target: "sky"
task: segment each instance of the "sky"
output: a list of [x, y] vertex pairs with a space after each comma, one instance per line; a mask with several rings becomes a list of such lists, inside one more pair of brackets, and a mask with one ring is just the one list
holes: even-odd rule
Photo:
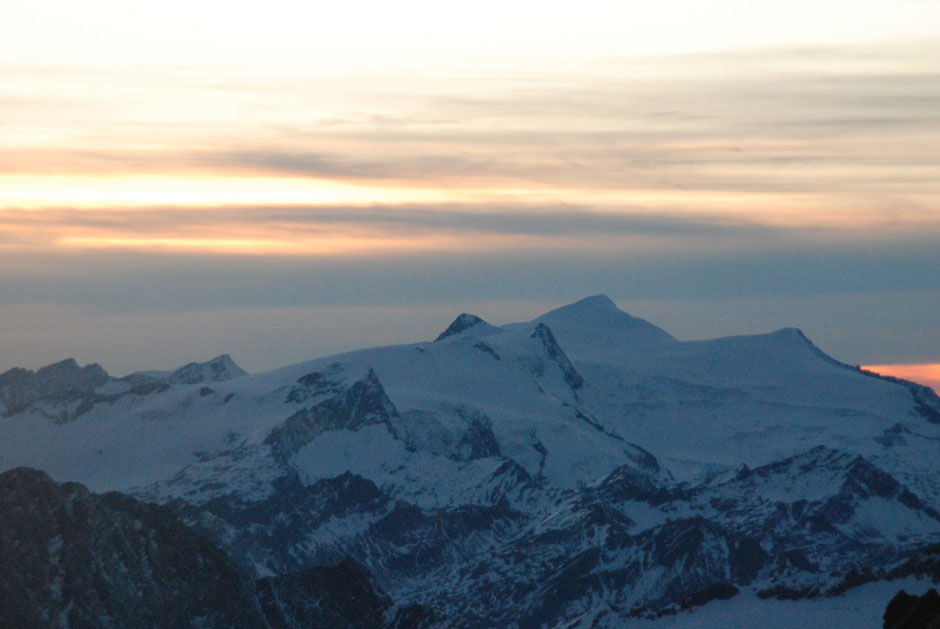
[[36, 0], [0, 6], [0, 367], [36, 367], [71, 355], [120, 375], [139, 369], [166, 369], [226, 352], [251, 372], [358, 347], [432, 339], [460, 312], [471, 311], [496, 324], [527, 319], [598, 292], [685, 340], [799, 327], [825, 351], [847, 363], [882, 366], [940, 364], [940, 0], [713, 1], [478, 2], [459, 6], [437, 2], [160, 2]]

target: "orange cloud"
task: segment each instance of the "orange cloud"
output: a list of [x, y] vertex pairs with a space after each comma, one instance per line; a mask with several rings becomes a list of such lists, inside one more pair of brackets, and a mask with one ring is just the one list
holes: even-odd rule
[[116, 174], [111, 176], [75, 175], [0, 175], [0, 213], [13, 208], [43, 210], [66, 206], [91, 210], [110, 209], [124, 210], [186, 207], [198, 212], [202, 208], [256, 204], [322, 206], [353, 206], [440, 203], [491, 205], [557, 205], [574, 203], [617, 215], [657, 213], [663, 216], [695, 217], [785, 228], [825, 228], [857, 233], [933, 228], [937, 226], [936, 214], [928, 209], [940, 201], [940, 196], [908, 194], [907, 203], [918, 202], [914, 207], [885, 214], [877, 212], [861, 212], [847, 201], [802, 191], [780, 194], [772, 191], [704, 189], [699, 188], [667, 189], [625, 183], [593, 187], [587, 184], [570, 186], [553, 182], [491, 180], [487, 182], [421, 181], [409, 183], [393, 179], [334, 180], [277, 175], [228, 176], [188, 173], [160, 175]]
[[940, 363], [930, 363], [926, 364], [901, 364], [875, 365], [863, 366], [862, 368], [879, 374], [891, 376], [913, 381], [932, 387], [935, 391], [940, 392]]
[[236, 255], [329, 257], [462, 252], [536, 250], [577, 251], [590, 242], [596, 247], [615, 247], [620, 243], [593, 232], [573, 234], [517, 230], [505, 232], [487, 226], [485, 216], [467, 225], [467, 211], [463, 215], [464, 224], [435, 209], [351, 207], [341, 205], [329, 208], [288, 206], [272, 207], [171, 208], [124, 210], [25, 210], [0, 212], [0, 224], [6, 236], [0, 243], [8, 248], [78, 250], [129, 250], [194, 254], [232, 254]]
[[923, 59], [935, 58], [935, 46], [921, 50], [818, 50], [808, 65], [805, 54], [783, 51], [713, 57], [651, 59], [639, 65], [610, 60], [565, 69], [554, 64], [472, 68], [429, 75], [410, 71], [408, 80], [382, 72], [358, 76], [336, 73], [251, 72], [228, 68], [101, 66], [3, 66], [5, 97], [0, 107], [5, 132], [0, 137], [0, 208], [91, 207], [240, 204], [497, 203], [579, 203], [611, 210], [721, 217], [783, 227], [829, 227], [849, 231], [936, 228], [940, 189], [936, 168], [935, 83]]
[[[721, 218], [705, 213], [696, 216], [643, 212], [638, 207], [622, 211], [603, 205], [538, 204], [524, 198], [513, 201], [468, 203], [266, 205], [142, 206], [12, 209], [0, 209], [0, 250], [42, 253], [57, 250], [128, 250], [206, 254], [321, 256], [369, 256], [376, 254], [447, 252], [553, 252], [562, 255], [614, 255], [619, 258], [669, 255], [684, 256], [709, 252], [725, 254], [766, 249], [768, 242], [782, 244], [807, 241], [803, 227], [771, 226], [731, 216]], [[812, 237], [824, 243], [844, 237], [843, 230], [817, 229]], [[937, 230], [925, 229], [914, 242], [932, 242]]]
[[473, 249], [508, 248], [498, 237], [471, 239], [454, 236], [433, 235], [424, 237], [409, 237], [357, 236], [346, 234], [339, 230], [335, 233], [276, 238], [262, 236], [238, 238], [224, 237], [162, 236], [134, 237], [106, 236], [70, 236], [59, 239], [56, 243], [61, 247], [75, 249], [121, 249], [151, 251], [199, 253], [219, 253], [243, 255], [258, 255], [328, 257], [355, 255], [360, 256], [441, 251], [463, 251]]

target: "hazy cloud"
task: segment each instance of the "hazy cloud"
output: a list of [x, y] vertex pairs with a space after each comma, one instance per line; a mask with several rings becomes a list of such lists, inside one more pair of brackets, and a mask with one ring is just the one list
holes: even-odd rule
[[229, 351], [250, 369], [262, 369], [366, 345], [432, 339], [458, 312], [471, 311], [497, 323], [528, 319], [548, 309], [591, 294], [607, 293], [633, 314], [645, 317], [683, 339], [767, 331], [786, 326], [799, 326], [825, 350], [848, 362], [930, 362], [940, 351], [937, 317], [940, 302], [935, 247], [926, 243], [918, 248], [806, 246], [774, 252], [636, 260], [629, 257], [549, 254], [450, 255], [389, 260], [352, 260], [254, 259], [220, 256], [161, 256], [122, 252], [88, 252], [61, 254], [11, 267], [9, 255], [1, 255], [0, 302], [4, 367], [34, 366], [73, 354], [85, 361], [99, 360], [111, 369], [164, 368]]
[[[940, 280], [936, 250], [940, 237], [940, 81], [935, 65], [940, 48], [936, 40], [911, 47], [800, 48], [686, 56], [605, 58], [571, 67], [483, 67], [402, 81], [398, 75], [276, 74], [227, 69], [2, 66], [0, 203], [0, 335], [7, 357], [82, 352], [85, 358], [147, 368], [142, 358], [159, 352], [162, 367], [173, 367], [172, 355], [201, 360], [224, 350], [258, 357], [254, 369], [363, 344], [432, 338], [452, 315], [476, 305], [499, 323], [594, 293], [606, 293], [684, 338], [758, 330], [753, 326], [799, 325], [825, 349], [852, 362], [938, 360]], [[96, 185], [119, 187], [127, 178], [165, 177], [182, 182], [211, 175], [234, 184], [247, 176], [264, 178], [267, 192], [299, 179], [444, 191], [455, 203], [251, 205], [203, 206], [16, 209], [10, 179], [35, 176], [23, 186], [42, 193], [44, 175], [96, 176]], [[334, 240], [354, 243], [323, 256], [316, 248]], [[115, 338], [111, 357], [88, 355]], [[381, 306], [388, 318], [350, 314]]]
[[[99, 70], [88, 77], [56, 74], [50, 79], [0, 67], [11, 76], [0, 112], [10, 133], [0, 146], [7, 172], [176, 173], [259, 174], [365, 182], [386, 181], [446, 187], [469, 182], [495, 190], [523, 183], [596, 190], [671, 189], [746, 191], [767, 194], [829, 194], [831, 204], [861, 202], [845, 195], [887, 191], [897, 194], [940, 194], [937, 137], [940, 132], [940, 74], [924, 60], [938, 57], [940, 44], [925, 44], [919, 47], [813, 48], [598, 61], [594, 72], [583, 74], [562, 71], [522, 74], [496, 71], [462, 82], [460, 77], [409, 82], [409, 91], [384, 79], [320, 77], [314, 82], [285, 82], [285, 78], [161, 69], [154, 76]], [[45, 87], [42, 106], [33, 106], [37, 85]], [[55, 138], [54, 148], [42, 149], [46, 137]], [[56, 80], [59, 89], [49, 91], [46, 80]]]

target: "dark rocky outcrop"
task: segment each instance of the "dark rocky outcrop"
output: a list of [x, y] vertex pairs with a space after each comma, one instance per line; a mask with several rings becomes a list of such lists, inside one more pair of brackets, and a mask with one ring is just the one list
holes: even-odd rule
[[335, 565], [329, 566], [320, 566], [280, 576], [263, 578], [256, 581], [256, 590], [261, 607], [272, 629], [286, 629], [296, 627], [309, 627], [361, 629], [377, 629], [383, 626], [385, 613], [392, 605], [391, 599], [382, 592], [369, 571], [354, 560], [347, 558]]
[[192, 362], [176, 370], [165, 379], [170, 384], [198, 384], [210, 382], [220, 382], [247, 375], [247, 372], [240, 368], [228, 354], [224, 354], [206, 362]]
[[[204, 363], [190, 363], [172, 372], [138, 372], [119, 379], [112, 379], [100, 365], [92, 364], [81, 367], [71, 358], [43, 367], [36, 371], [14, 368], [0, 375], [0, 407], [6, 417], [32, 410], [58, 423], [69, 422], [90, 411], [96, 404], [113, 402], [125, 395], [143, 396], [166, 391], [173, 385], [187, 385], [220, 382], [247, 375], [228, 355], [224, 354]], [[110, 382], [122, 388], [106, 393], [97, 390]], [[202, 388], [201, 395], [205, 396], [212, 393], [211, 389]]]
[[[183, 524], [169, 508], [141, 502], [119, 493], [94, 494], [78, 483], [55, 483], [43, 472], [19, 467], [0, 475], [0, 627], [46, 627], [61, 626], [97, 628], [152, 627], [262, 628], [291, 629], [326, 627], [420, 629], [435, 624], [437, 615], [428, 607], [412, 604], [391, 613], [393, 604], [367, 568], [348, 557], [333, 565], [316, 566], [254, 581], [210, 540]], [[326, 486], [314, 486], [321, 508], [313, 510], [324, 521], [356, 506], [329, 504], [325, 494], [356, 496], [355, 502], [373, 504], [378, 492], [370, 482], [347, 475]], [[243, 524], [248, 525], [251, 518], [243, 513]]]
[[330, 535], [316, 535], [321, 526], [346, 520], [369, 522], [382, 518], [392, 507], [392, 500], [371, 481], [347, 472], [337, 477], [321, 480], [307, 487], [294, 476], [284, 476], [274, 481], [275, 491], [266, 499], [258, 501], [244, 501], [235, 496], [220, 496], [199, 507], [178, 500], [168, 505], [198, 531], [212, 538], [246, 569], [261, 565], [269, 573], [281, 574], [296, 571], [312, 564], [325, 564], [337, 562], [349, 554], [343, 542]]
[[[399, 415], [386, 393], [374, 371], [370, 369], [365, 377], [346, 387], [337, 386], [335, 381], [318, 374], [310, 374], [300, 379], [297, 383], [315, 391], [323, 390], [334, 395], [310, 407], [297, 411], [282, 424], [272, 430], [264, 441], [281, 460], [285, 460], [322, 433], [333, 430], [358, 430], [368, 425], [383, 424], [395, 435], [391, 420]], [[300, 398], [300, 393], [294, 394], [295, 388], [288, 397], [290, 402]]]
[[884, 623], [884, 629], [940, 629], [940, 593], [934, 588], [920, 596], [910, 595], [902, 590], [890, 601], [883, 615]]
[[79, 367], [74, 359], [71, 358], [43, 367], [36, 371], [19, 368], [9, 370], [0, 375], [0, 397], [4, 410], [4, 414], [8, 416], [28, 410], [38, 403], [45, 402], [50, 408], [45, 411], [53, 420], [61, 422], [69, 421], [90, 409], [94, 401], [94, 390], [108, 382], [110, 378], [103, 368], [96, 364]]
[[340, 394], [345, 387], [344, 382], [344, 366], [339, 363], [332, 363], [324, 369], [312, 372], [300, 377], [290, 389], [286, 398], [286, 402], [302, 403], [309, 399], [329, 394], [333, 395]]
[[549, 327], [543, 323], [539, 323], [531, 335], [531, 337], [540, 341], [544, 351], [550, 360], [556, 364], [561, 371], [565, 382], [574, 390], [581, 388], [584, 383], [582, 376], [578, 373], [569, 359], [557, 342]]
[[387, 625], [387, 629], [430, 629], [431, 627], [442, 626], [443, 621], [433, 609], [419, 604], [411, 604], [398, 609], [392, 619]]
[[[276, 479], [275, 491], [262, 501], [244, 501], [235, 495], [221, 496], [199, 506], [178, 502], [169, 506], [219, 546], [185, 528], [169, 511], [116, 494], [97, 496], [76, 485], [57, 485], [39, 472], [19, 471], [18, 493], [3, 488], [4, 615], [41, 626], [66, 608], [78, 627], [84, 617], [103, 617], [113, 626], [163, 622], [139, 599], [166, 601], [171, 595], [178, 610], [172, 621], [186, 625], [190, 616], [205, 617], [207, 626], [254, 626], [262, 615], [269, 626], [425, 627], [447, 625], [438, 608], [458, 626], [550, 626], [604, 617], [609, 624], [631, 616], [656, 617], [735, 595], [739, 588], [754, 585], [761, 597], [798, 598], [833, 595], [874, 579], [936, 574], [938, 550], [931, 546], [899, 556], [851, 538], [852, 509], [872, 496], [932, 518], [926, 507], [889, 476], [863, 459], [825, 448], [751, 470], [744, 467], [696, 486], [667, 484], [654, 457], [636, 447], [635, 466], [624, 466], [594, 485], [564, 492], [538, 518], [514, 509], [504, 498], [493, 504], [422, 508], [391, 497], [370, 480], [348, 473], [305, 486], [295, 474]], [[789, 484], [804, 476], [829, 480], [816, 500], [768, 501], [759, 488]], [[8, 505], [23, 503], [25, 495], [38, 497], [42, 512], [16, 531], [13, 545]], [[630, 517], [641, 502], [664, 513], [665, 521], [642, 528]], [[829, 547], [844, 549], [839, 564], [820, 560]], [[245, 575], [255, 567], [276, 575], [251, 582]], [[394, 596], [406, 595], [397, 609], [379, 584]], [[844, 586], [823, 585], [839, 574]], [[62, 512], [77, 521], [65, 527]], [[424, 595], [418, 584], [435, 583]], [[25, 521], [18, 511], [11, 521]]]
[[458, 316], [434, 341], [437, 342], [454, 335], [459, 334], [472, 327], [480, 325], [487, 326], [488, 324], [481, 318], [471, 314], [463, 313]]
[[143, 503], [119, 493], [95, 494], [76, 483], [56, 484], [43, 472], [19, 467], [0, 475], [0, 627], [158, 627], [209, 626], [265, 627], [265, 623], [253, 594], [251, 581], [216, 546], [181, 523], [168, 508]]
[[914, 403], [914, 411], [929, 422], [936, 424], [940, 424], [940, 397], [930, 388], [926, 386], [913, 383], [909, 387]]
[[461, 437], [457, 444], [452, 457], [458, 460], [469, 460], [500, 455], [500, 447], [492, 431], [490, 418], [479, 412], [468, 409], [460, 409], [457, 414], [467, 422], [467, 430]]
[[885, 574], [888, 579], [898, 579], [910, 576], [915, 576], [919, 578], [928, 578], [935, 583], [940, 583], [940, 542], [918, 550], [910, 554], [905, 561], [895, 566]]

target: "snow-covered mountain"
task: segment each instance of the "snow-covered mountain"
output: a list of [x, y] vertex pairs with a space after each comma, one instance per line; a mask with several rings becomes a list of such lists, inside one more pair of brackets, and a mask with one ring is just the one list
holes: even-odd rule
[[833, 595], [883, 577], [940, 541], [940, 400], [928, 387], [870, 374], [827, 357], [798, 330], [683, 343], [652, 324], [624, 313], [607, 297], [597, 296], [554, 310], [530, 322], [496, 326], [464, 313], [431, 342], [366, 349], [249, 375], [226, 356], [170, 372], [141, 372], [115, 380], [96, 365], [82, 368], [70, 360], [32, 372], [16, 369], [0, 375], [0, 470], [27, 465], [98, 491], [117, 490], [168, 506], [197, 530], [208, 535], [253, 578], [275, 577], [352, 558], [370, 571], [397, 606], [434, 611], [421, 617], [456, 626], [619, 626], [630, 618], [659, 615], [748, 592], [762, 597], [799, 598]]

